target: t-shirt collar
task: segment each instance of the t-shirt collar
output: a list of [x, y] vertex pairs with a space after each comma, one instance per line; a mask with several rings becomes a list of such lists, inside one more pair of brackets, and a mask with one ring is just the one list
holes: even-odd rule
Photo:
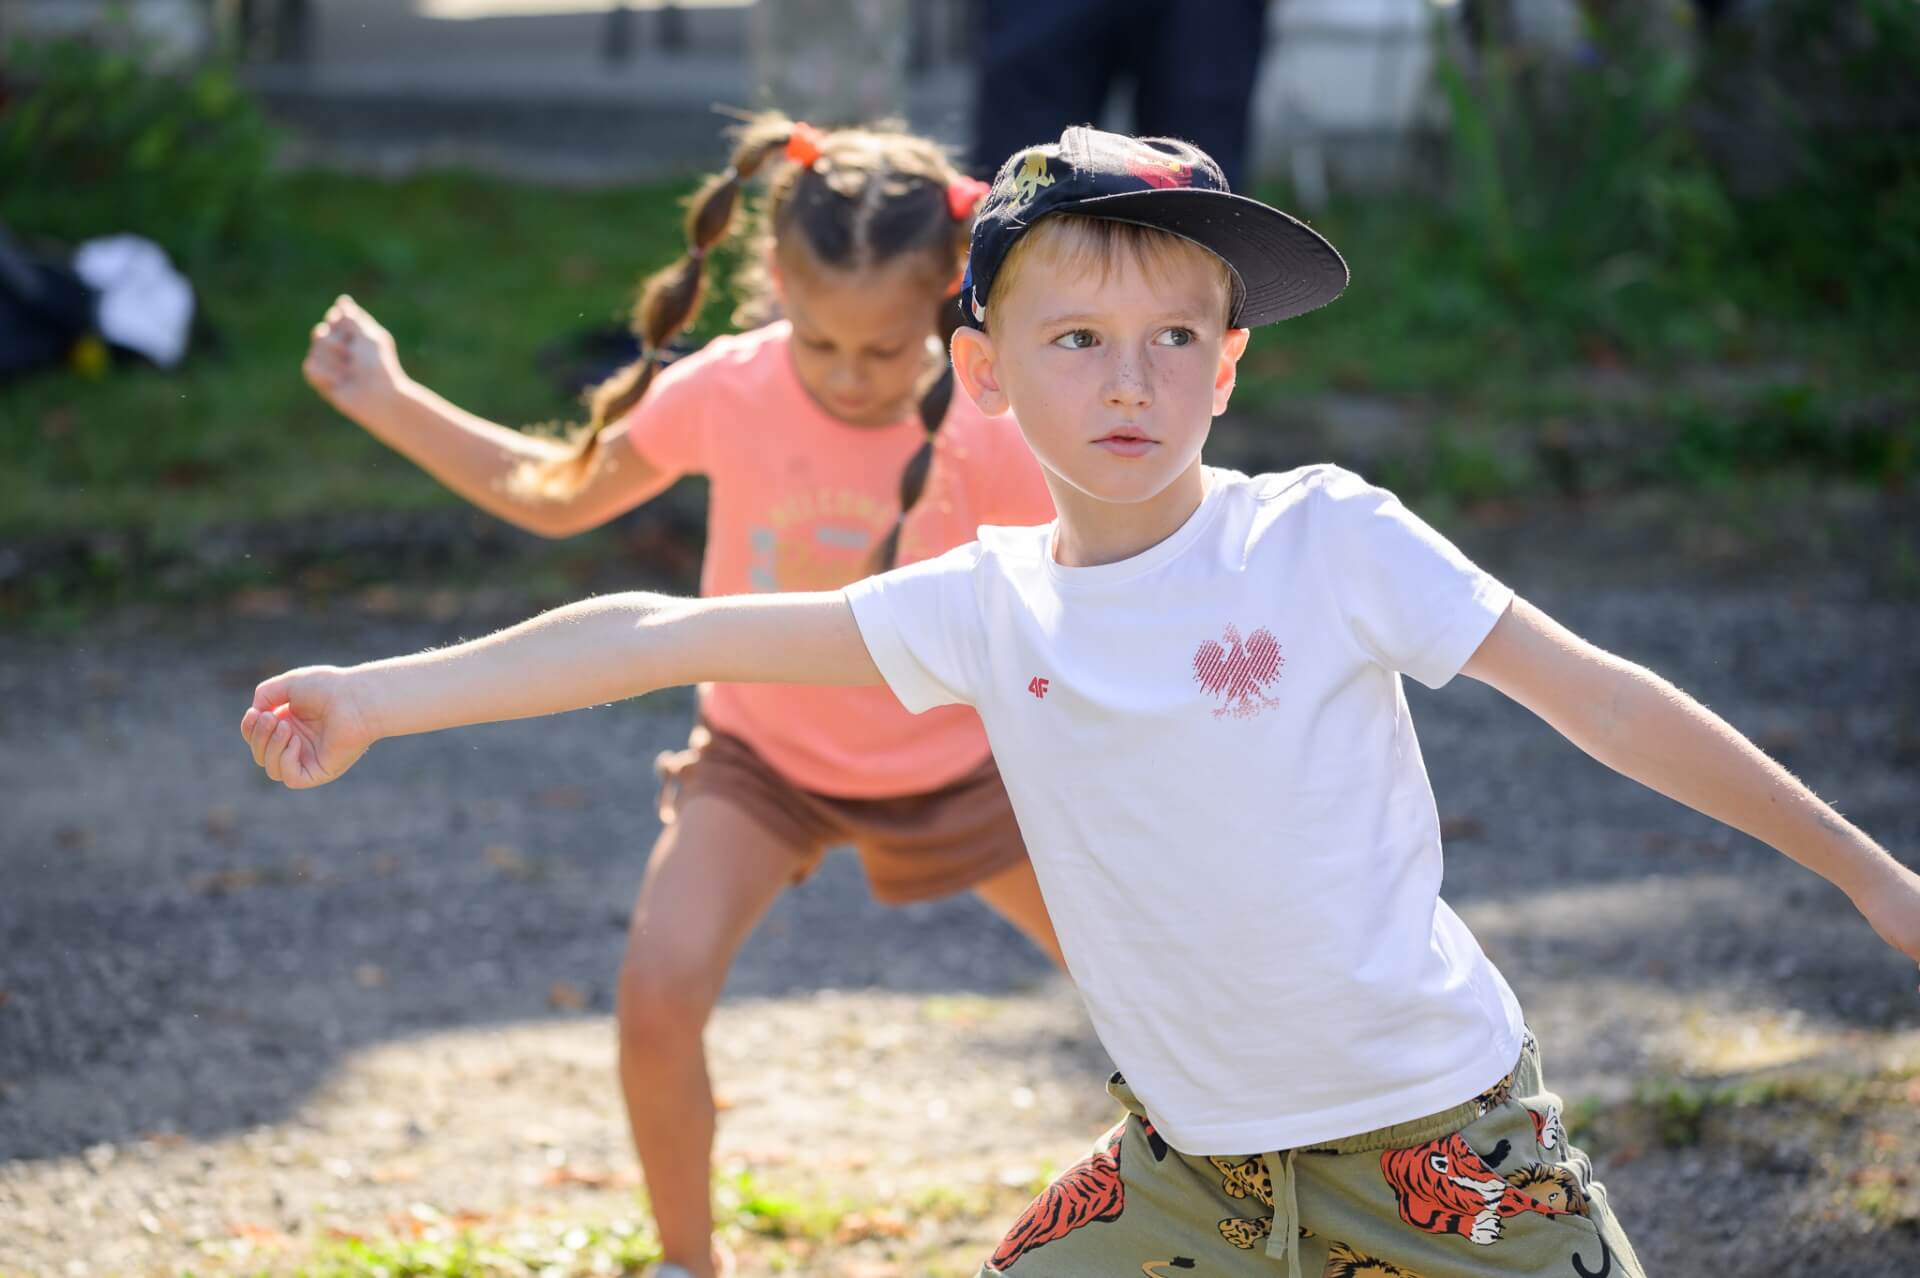
[[1103, 587], [1147, 573], [1172, 561], [1201, 537], [1214, 519], [1222, 503], [1222, 495], [1229, 484], [1231, 472], [1203, 465], [1202, 472], [1206, 487], [1201, 502], [1180, 527], [1162, 541], [1134, 556], [1107, 564], [1079, 567], [1062, 566], [1053, 555], [1053, 540], [1058, 534], [1058, 520], [1054, 523], [1042, 551], [1046, 570], [1059, 589], [1078, 590]]

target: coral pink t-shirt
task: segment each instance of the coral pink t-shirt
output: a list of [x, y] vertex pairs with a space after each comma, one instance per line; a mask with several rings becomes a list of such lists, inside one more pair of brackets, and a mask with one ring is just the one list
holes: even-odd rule
[[[702, 595], [837, 590], [869, 574], [872, 549], [894, 524], [901, 473], [924, 437], [916, 415], [885, 426], [850, 426], [819, 407], [804, 390], [789, 358], [790, 325], [782, 321], [744, 334], [722, 337], [665, 369], [621, 425], [633, 449], [664, 475], [704, 474], [711, 484]], [[701, 686], [702, 713], [712, 728], [740, 737], [799, 788], [839, 797], [880, 798], [933, 791], [975, 769], [990, 753], [983, 729], [972, 708], [950, 707], [913, 717], [887, 688], [725, 683]], [[901, 564], [927, 559], [974, 540], [979, 524], [1034, 526], [1053, 520], [1054, 510], [1040, 470], [1011, 417], [985, 417], [958, 389], [937, 438], [926, 490], [905, 524], [898, 549]]]

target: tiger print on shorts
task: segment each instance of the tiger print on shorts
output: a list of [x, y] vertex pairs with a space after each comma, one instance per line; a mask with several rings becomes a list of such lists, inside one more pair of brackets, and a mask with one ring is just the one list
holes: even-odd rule
[[1402, 1222], [1428, 1233], [1460, 1235], [1479, 1245], [1490, 1245], [1501, 1237], [1502, 1219], [1530, 1211], [1547, 1215], [1564, 1214], [1528, 1196], [1502, 1179], [1456, 1133], [1415, 1147], [1385, 1151], [1381, 1159], [1382, 1175], [1397, 1197]]
[[1124, 1211], [1124, 1186], [1120, 1174], [1120, 1155], [1124, 1122], [1109, 1134], [1110, 1143], [1104, 1151], [1097, 1150], [1058, 1177], [1033, 1201], [1005, 1236], [987, 1264], [990, 1271], [1003, 1274], [1028, 1253], [1089, 1224], [1117, 1220]]

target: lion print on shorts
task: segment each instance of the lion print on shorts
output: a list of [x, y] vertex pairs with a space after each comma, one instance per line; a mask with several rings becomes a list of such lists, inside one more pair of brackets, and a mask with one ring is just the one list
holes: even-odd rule
[[1333, 1242], [1330, 1248], [1328, 1261], [1321, 1278], [1422, 1278], [1419, 1274], [1379, 1259], [1358, 1252], [1342, 1242]]
[[1536, 1163], [1506, 1174], [1506, 1182], [1555, 1212], [1585, 1216], [1589, 1214], [1587, 1197], [1583, 1186], [1572, 1168], [1559, 1164]]

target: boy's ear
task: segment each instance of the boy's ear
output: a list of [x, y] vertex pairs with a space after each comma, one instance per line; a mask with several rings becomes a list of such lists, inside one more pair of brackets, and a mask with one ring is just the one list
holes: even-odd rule
[[982, 330], [964, 326], [955, 330], [950, 343], [950, 356], [957, 376], [962, 386], [984, 414], [992, 416], [1007, 412], [1011, 405], [1000, 380], [992, 339]]
[[1218, 416], [1226, 411], [1236, 380], [1237, 363], [1246, 350], [1250, 337], [1250, 330], [1243, 328], [1229, 329], [1224, 337], [1213, 389], [1212, 415]]

